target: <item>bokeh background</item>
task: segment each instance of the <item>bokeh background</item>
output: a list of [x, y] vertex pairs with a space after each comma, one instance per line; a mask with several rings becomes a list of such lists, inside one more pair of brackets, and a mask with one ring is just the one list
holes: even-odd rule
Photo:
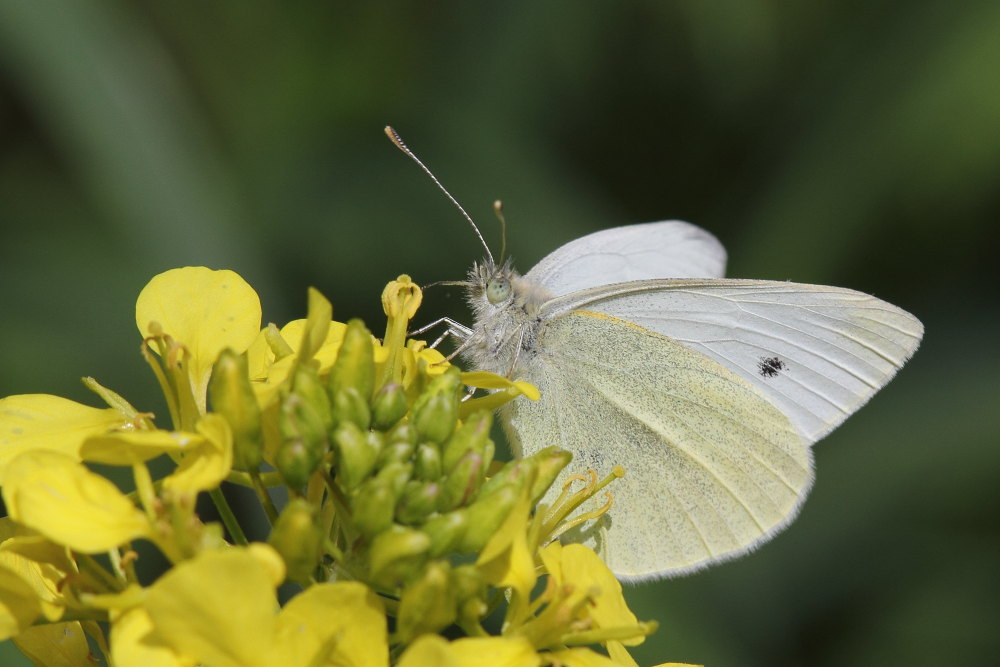
[[[133, 299], [152, 274], [191, 263], [236, 270], [260, 291], [267, 320], [283, 322], [304, 312], [306, 286], [315, 285], [332, 299], [338, 320], [361, 315], [376, 329], [382, 326], [378, 298], [384, 282], [405, 271], [421, 282], [459, 278], [482, 250], [454, 209], [381, 132], [391, 122], [498, 244], [491, 202], [504, 200], [511, 252], [525, 270], [559, 244], [604, 227], [667, 218], [685, 218], [714, 232], [730, 250], [730, 275], [846, 286], [874, 294], [917, 314], [926, 324], [925, 344], [898, 377], [864, 409], [817, 446], [817, 483], [797, 522], [751, 556], [692, 576], [631, 588], [629, 598], [639, 617], [660, 620], [661, 630], [635, 653], [642, 665], [672, 660], [713, 665], [994, 665], [1000, 648], [1000, 335], [996, 229], [1000, 210], [1000, 2], [703, 0], [317, 3], [172, 2], [0, 2], [0, 395], [46, 391], [94, 403], [77, 379], [91, 374], [143, 407], [157, 407], [155, 385], [138, 356]], [[438, 288], [427, 295], [423, 316], [467, 319], [457, 289]]]

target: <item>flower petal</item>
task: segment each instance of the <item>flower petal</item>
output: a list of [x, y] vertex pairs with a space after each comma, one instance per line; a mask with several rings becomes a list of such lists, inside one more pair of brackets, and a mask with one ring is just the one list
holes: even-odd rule
[[621, 585], [597, 554], [587, 547], [580, 544], [561, 545], [556, 541], [542, 549], [541, 558], [548, 572], [561, 585], [569, 584], [579, 587], [584, 584], [591, 589], [593, 604], [589, 609], [589, 615], [597, 628], [605, 629], [627, 627], [636, 627], [636, 637], [621, 640], [624, 645], [632, 646], [642, 643], [646, 634], [640, 629], [638, 620], [628, 607], [623, 597]]
[[167, 271], [156, 276], [141, 291], [136, 304], [136, 323], [142, 336], [150, 335], [150, 323], [157, 322], [164, 333], [186, 346], [191, 355], [189, 372], [195, 397], [204, 406], [205, 392], [213, 364], [221, 350], [228, 347], [240, 353], [245, 352], [260, 331], [261, 307], [258, 295], [238, 274], [228, 270], [215, 271], [204, 267], [186, 267]]
[[13, 639], [19, 650], [36, 665], [44, 665], [48, 667], [79, 667], [91, 664], [90, 653], [83, 627], [79, 621], [36, 626], [26, 630]]
[[80, 457], [87, 461], [109, 465], [132, 465], [146, 461], [168, 452], [182, 453], [192, 451], [205, 443], [205, 438], [197, 434], [179, 431], [158, 430], [122, 431], [89, 437], [80, 448]]
[[120, 615], [113, 621], [110, 634], [112, 657], [116, 665], [141, 665], [145, 667], [189, 667], [195, 665], [196, 661], [183, 658], [166, 646], [156, 642], [155, 635], [151, 634], [153, 627], [152, 621], [144, 608], [133, 608]]
[[0, 641], [5, 640], [17, 635], [31, 626], [41, 612], [41, 604], [32, 586], [18, 573], [4, 565], [0, 565]]
[[231, 428], [225, 418], [217, 414], [207, 414], [199, 420], [196, 429], [201, 437], [200, 446], [186, 453], [179, 467], [163, 481], [164, 487], [184, 493], [195, 493], [217, 487], [231, 470], [233, 461], [233, 448]]
[[150, 528], [145, 516], [112, 482], [90, 471], [71, 456], [43, 450], [24, 452], [9, 463], [7, 483], [2, 490], [9, 514], [14, 520], [69, 548], [86, 553], [104, 552], [134, 538], [149, 535]]
[[284, 664], [298, 665], [334, 664], [355, 667], [387, 667], [389, 663], [386, 619], [382, 604], [374, 592], [359, 582], [337, 582], [314, 585], [291, 600], [279, 614], [278, 643]]
[[244, 547], [200, 552], [195, 558], [176, 565], [153, 585], [144, 604], [160, 639], [178, 653], [214, 667], [266, 667], [270, 664], [275, 633], [275, 589], [269, 569]]
[[88, 437], [122, 427], [127, 423], [126, 417], [117, 410], [109, 408], [95, 408], [53, 395], [41, 394], [11, 395], [0, 400], [0, 486], [6, 473], [6, 464], [20, 453], [34, 449], [54, 450], [77, 457], [80, 446]]

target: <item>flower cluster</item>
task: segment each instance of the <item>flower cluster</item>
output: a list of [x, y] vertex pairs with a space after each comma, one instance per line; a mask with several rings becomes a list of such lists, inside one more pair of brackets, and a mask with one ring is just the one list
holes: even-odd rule
[[[92, 665], [96, 651], [112, 666], [401, 665], [405, 667], [464, 665], [636, 665], [624, 648], [642, 642], [656, 624], [638, 621], [625, 605], [618, 582], [592, 551], [577, 544], [562, 545], [553, 538], [584, 517], [573, 512], [622, 472], [570, 481], [552, 507], [538, 504], [570, 456], [554, 448], [518, 461], [495, 462], [491, 431], [493, 409], [516, 396], [538, 397], [533, 386], [484, 373], [462, 373], [435, 350], [405, 336], [420, 301], [420, 289], [403, 275], [382, 293], [388, 324], [381, 342], [358, 321], [335, 323], [329, 301], [310, 289], [307, 318], [261, 329], [261, 306], [255, 291], [236, 273], [191, 266], [157, 275], [141, 293], [135, 308], [144, 357], [162, 387], [171, 424], [166, 427], [90, 377], [83, 381], [108, 407], [94, 408], [52, 395], [18, 395], [0, 399], [0, 490], [9, 515], [0, 520], [0, 639], [11, 638], [36, 665]], [[250, 542], [220, 488], [226, 482], [254, 490], [271, 529], [267, 543]], [[170, 563], [158, 578], [136, 572], [138, 540], [149, 541]], [[212, 498], [222, 522], [203, 522], [194, 502], [201, 493]], [[117, 466], [131, 473], [133, 491], [126, 493], [103, 474]], [[168, 460], [168, 473], [154, 479], [152, 459]], [[297, 592], [281, 605], [277, 590], [283, 583]], [[471, 399], [465, 387], [491, 390]], [[486, 617], [502, 619], [491, 635]]]

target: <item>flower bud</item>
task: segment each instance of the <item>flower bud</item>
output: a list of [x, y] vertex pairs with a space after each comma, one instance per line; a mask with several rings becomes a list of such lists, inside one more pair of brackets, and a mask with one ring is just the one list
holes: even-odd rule
[[468, 525], [466, 509], [459, 509], [454, 511], [432, 517], [423, 524], [420, 529], [430, 537], [431, 543], [429, 553], [430, 557], [438, 557], [454, 551]]
[[315, 367], [309, 364], [298, 364], [295, 368], [292, 378], [292, 393], [301, 398], [304, 403], [308, 405], [319, 419], [325, 433], [329, 433], [333, 425], [330, 401], [319, 378], [318, 372]]
[[407, 406], [406, 394], [404, 389], [401, 385], [394, 383], [388, 383], [376, 393], [372, 402], [372, 422], [374, 427], [378, 429], [387, 429], [394, 425], [406, 414]]
[[374, 361], [374, 347], [371, 333], [359, 319], [352, 319], [348, 324], [337, 358], [330, 372], [328, 389], [335, 402], [337, 394], [348, 388], [354, 388], [366, 406], [371, 399], [374, 389], [375, 366]]
[[294, 392], [283, 394], [278, 417], [278, 424], [279, 432], [285, 440], [301, 440], [314, 456], [318, 462], [329, 448], [326, 425], [322, 416], [312, 403], [308, 402], [301, 396]]
[[378, 585], [393, 587], [400, 581], [416, 572], [423, 564], [430, 545], [430, 539], [426, 534], [414, 529], [394, 526], [376, 535], [369, 550], [369, 578]]
[[505, 487], [512, 486], [519, 489], [524, 484], [535, 479], [537, 475], [538, 461], [533, 455], [522, 459], [516, 459], [506, 462], [502, 468], [482, 484], [479, 490], [478, 498], [485, 498]]
[[317, 457], [314, 452], [307, 447], [301, 438], [283, 440], [275, 455], [275, 464], [277, 469], [281, 474], [287, 485], [291, 488], [300, 488], [304, 486], [313, 472], [319, 464], [321, 457]]
[[467, 517], [468, 525], [457, 545], [457, 551], [464, 553], [474, 553], [480, 551], [489, 539], [500, 526], [512, 509], [520, 494], [520, 490], [513, 485], [506, 485], [496, 491], [486, 498], [481, 498], [467, 508]]
[[412, 478], [413, 464], [406, 462], [391, 462], [377, 472], [376, 478], [387, 483], [393, 491], [395, 500], [399, 498], [408, 481]]
[[412, 525], [422, 521], [435, 511], [437, 498], [440, 492], [440, 488], [436, 482], [431, 482], [411, 480], [405, 486], [396, 508], [396, 519], [400, 524]]
[[332, 402], [333, 422], [339, 425], [348, 422], [353, 423], [363, 430], [369, 429], [371, 421], [371, 409], [368, 402], [356, 387], [348, 387], [334, 392], [332, 396]]
[[442, 443], [452, 435], [458, 418], [458, 397], [457, 393], [460, 382], [459, 371], [453, 367], [444, 373], [434, 378], [414, 404], [412, 421], [420, 437], [438, 444]]
[[413, 425], [408, 422], [400, 422], [386, 433], [386, 441], [391, 442], [404, 441], [416, 446], [418, 440], [418, 435]]
[[283, 510], [275, 523], [268, 541], [283, 558], [287, 571], [287, 578], [303, 585], [307, 585], [320, 559], [322, 542], [320, 532], [315, 522], [315, 508], [304, 499], [292, 499]]
[[396, 495], [389, 482], [375, 478], [369, 478], [353, 493], [352, 506], [352, 522], [364, 536], [370, 538], [388, 529], [392, 524], [392, 520], [396, 503]]
[[437, 448], [430, 444], [424, 443], [417, 447], [414, 458], [415, 462], [415, 474], [418, 478], [426, 480], [436, 480], [440, 478], [442, 474], [441, 454]]
[[456, 601], [454, 593], [449, 584], [449, 564], [445, 561], [430, 562], [420, 577], [415, 581], [407, 586], [402, 595], [400, 601], [396, 627], [400, 640], [405, 643], [423, 633], [435, 633], [452, 624], [456, 618]]
[[529, 457], [537, 462], [537, 472], [529, 492], [532, 504], [536, 504], [543, 497], [558, 475], [572, 459], [572, 453], [552, 446], [543, 449]]
[[376, 467], [380, 469], [393, 462], [405, 463], [410, 461], [413, 457], [415, 449], [411, 443], [405, 442], [394, 442], [383, 447], [379, 455]]
[[445, 472], [450, 472], [464, 455], [469, 451], [474, 451], [481, 455], [485, 452], [486, 446], [492, 424], [492, 413], [481, 411], [470, 415], [466, 421], [451, 437], [444, 445], [442, 449], [442, 465]]
[[449, 575], [449, 586], [453, 593], [457, 602], [458, 621], [464, 625], [476, 625], [487, 612], [488, 607], [485, 601], [487, 590], [485, 578], [481, 570], [473, 564], [465, 564], [452, 569]]
[[233, 468], [240, 470], [256, 470], [262, 461], [262, 451], [263, 445], [260, 410], [251, 387], [248, 374], [246, 357], [228, 348], [221, 352], [215, 365], [209, 387], [209, 395], [213, 411], [222, 415], [229, 423], [233, 436]]
[[482, 477], [482, 457], [476, 452], [468, 451], [445, 478], [442, 483], [442, 489], [438, 499], [438, 511], [446, 512], [469, 503], [475, 495]]
[[337, 455], [337, 480], [345, 490], [355, 489], [361, 482], [371, 474], [374, 469], [380, 453], [381, 445], [379, 434], [371, 432], [362, 431], [354, 422], [347, 421], [342, 423], [335, 429], [333, 439], [334, 448]]

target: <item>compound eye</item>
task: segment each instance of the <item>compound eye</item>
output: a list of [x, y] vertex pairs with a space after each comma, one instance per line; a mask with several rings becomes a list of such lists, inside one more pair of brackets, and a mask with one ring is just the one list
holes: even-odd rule
[[486, 298], [491, 304], [496, 305], [505, 301], [510, 297], [511, 291], [510, 281], [505, 278], [494, 278], [487, 284], [486, 291]]

